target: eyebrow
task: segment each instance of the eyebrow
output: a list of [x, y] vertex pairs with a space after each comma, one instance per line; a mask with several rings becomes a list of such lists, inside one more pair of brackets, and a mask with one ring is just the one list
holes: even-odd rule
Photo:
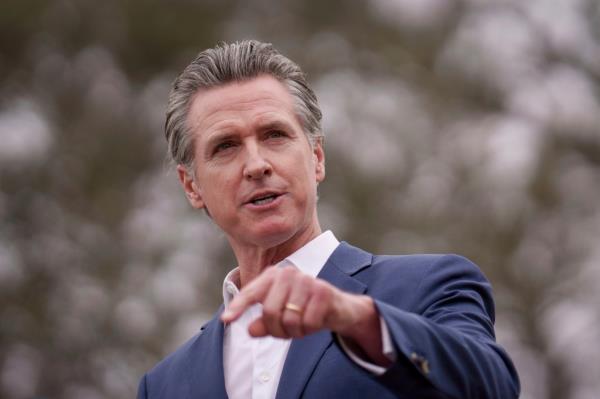
[[294, 133], [293, 127], [288, 122], [279, 120], [273, 120], [271, 121], [267, 121], [258, 124], [258, 130], [261, 132], [267, 132], [271, 130], [283, 130], [289, 133]]
[[230, 132], [216, 133], [207, 139], [204, 152], [205, 156], [207, 156], [211, 154], [214, 147], [218, 144], [229, 140], [233, 140], [238, 137], [238, 134]]
[[291, 127], [287, 122], [281, 121], [276, 120], [274, 121], [269, 121], [265, 123], [260, 125], [259, 129], [260, 131], [279, 130], [284, 130], [288, 131], [293, 129]]

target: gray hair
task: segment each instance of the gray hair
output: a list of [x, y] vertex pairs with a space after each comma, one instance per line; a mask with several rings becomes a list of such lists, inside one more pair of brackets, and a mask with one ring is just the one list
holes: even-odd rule
[[308, 84], [305, 75], [297, 64], [281, 54], [270, 44], [252, 40], [247, 40], [230, 44], [224, 43], [202, 51], [174, 81], [169, 97], [165, 125], [165, 134], [168, 144], [168, 151], [173, 162], [185, 166], [187, 170], [193, 174], [194, 164], [194, 138], [187, 126], [187, 115], [194, 95], [201, 89], [207, 89], [224, 85], [231, 82], [238, 82], [252, 79], [261, 75], [270, 75], [285, 85], [295, 101], [296, 114], [311, 145], [322, 138], [321, 120], [322, 116], [315, 94]]

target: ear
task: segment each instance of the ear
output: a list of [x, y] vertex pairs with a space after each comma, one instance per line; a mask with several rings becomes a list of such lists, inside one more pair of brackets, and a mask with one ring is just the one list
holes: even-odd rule
[[200, 188], [198, 186], [195, 182], [193, 178], [189, 173], [186, 167], [180, 164], [177, 167], [178, 176], [187, 198], [190, 204], [196, 209], [200, 209], [205, 207], [202, 197]]
[[322, 144], [322, 139], [320, 138], [315, 141], [313, 148], [313, 157], [315, 165], [315, 172], [317, 184], [321, 182], [325, 179], [325, 156]]

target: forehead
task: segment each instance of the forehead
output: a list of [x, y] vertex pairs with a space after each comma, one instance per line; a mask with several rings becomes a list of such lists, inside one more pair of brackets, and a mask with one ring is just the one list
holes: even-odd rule
[[213, 130], [233, 124], [242, 123], [253, 123], [259, 121], [270, 122], [284, 119], [291, 123], [291, 119], [297, 122], [294, 110], [294, 100], [284, 85], [271, 76], [261, 76], [247, 81], [229, 83], [225, 85], [201, 91], [193, 97], [188, 116], [188, 125], [195, 134]]

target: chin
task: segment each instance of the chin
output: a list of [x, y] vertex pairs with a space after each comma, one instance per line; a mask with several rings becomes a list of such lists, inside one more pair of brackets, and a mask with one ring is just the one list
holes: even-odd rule
[[280, 223], [269, 223], [268, 225], [258, 226], [248, 234], [253, 237], [255, 242], [262, 247], [273, 247], [284, 243], [293, 237], [297, 230], [286, 224]]

